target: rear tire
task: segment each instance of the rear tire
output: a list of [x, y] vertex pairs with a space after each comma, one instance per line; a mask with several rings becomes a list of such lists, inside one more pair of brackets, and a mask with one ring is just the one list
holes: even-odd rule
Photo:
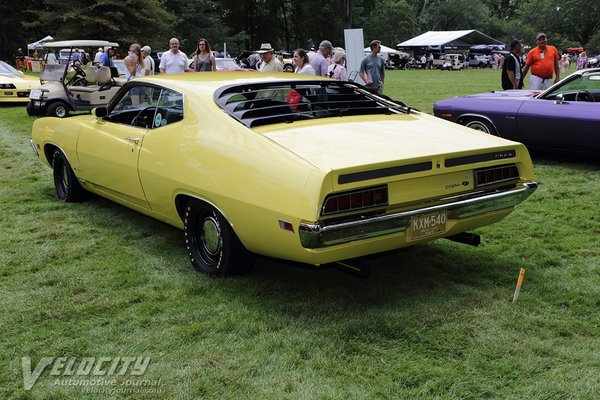
[[207, 275], [221, 277], [250, 272], [253, 266], [253, 259], [250, 253], [246, 250], [225, 218], [213, 207], [197, 200], [190, 200], [185, 208], [183, 221], [184, 225], [185, 245], [191, 262], [195, 269]]
[[487, 121], [483, 119], [468, 119], [463, 121], [463, 125], [472, 129], [483, 132], [489, 134], [498, 136], [498, 135], [494, 127]]
[[56, 193], [59, 200], [63, 202], [81, 202], [86, 196], [87, 192], [82, 188], [73, 171], [65, 155], [59, 150], [55, 150], [52, 160], [53, 174]]
[[47, 107], [47, 115], [50, 116], [54, 117], [63, 118], [68, 117], [69, 113], [69, 107], [65, 102], [61, 101], [57, 101], [52, 103]]

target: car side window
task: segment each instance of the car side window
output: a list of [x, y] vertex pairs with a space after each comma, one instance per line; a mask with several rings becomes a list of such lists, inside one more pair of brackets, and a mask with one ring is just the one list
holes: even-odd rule
[[162, 89], [157, 87], [141, 85], [130, 86], [128, 91], [122, 96], [114, 107], [110, 112], [106, 119], [111, 122], [134, 126], [147, 129], [151, 127], [160, 97]]
[[179, 121], [183, 119], [183, 95], [175, 91], [167, 89], [163, 89], [158, 100], [156, 111], [153, 121], [153, 128], [159, 128]]

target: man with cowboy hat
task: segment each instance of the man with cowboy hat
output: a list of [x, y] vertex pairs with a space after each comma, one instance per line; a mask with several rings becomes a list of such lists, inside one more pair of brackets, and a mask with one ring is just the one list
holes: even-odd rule
[[283, 66], [277, 57], [274, 57], [274, 50], [269, 43], [262, 43], [260, 49], [256, 51], [260, 55], [262, 63], [259, 70], [261, 72], [283, 72]]

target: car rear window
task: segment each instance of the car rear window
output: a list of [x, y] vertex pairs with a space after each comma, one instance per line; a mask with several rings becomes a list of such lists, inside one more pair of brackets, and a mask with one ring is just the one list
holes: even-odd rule
[[358, 85], [349, 82], [329, 81], [297, 81], [261, 83], [228, 86], [221, 88], [215, 92], [215, 99], [219, 106], [235, 119], [249, 127], [285, 122], [290, 123], [299, 120], [351, 115], [388, 114], [409, 113], [410, 109], [400, 102], [394, 101], [384, 96], [377, 96], [370, 93]]

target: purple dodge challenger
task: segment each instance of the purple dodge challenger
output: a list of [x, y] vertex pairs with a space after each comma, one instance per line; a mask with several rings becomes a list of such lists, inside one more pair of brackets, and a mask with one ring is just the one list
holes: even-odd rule
[[532, 148], [555, 150], [561, 153], [600, 155], [600, 68], [579, 70], [543, 92], [526, 90], [497, 91], [442, 100], [434, 103], [434, 115], [441, 118], [508, 139], [521, 142]]

